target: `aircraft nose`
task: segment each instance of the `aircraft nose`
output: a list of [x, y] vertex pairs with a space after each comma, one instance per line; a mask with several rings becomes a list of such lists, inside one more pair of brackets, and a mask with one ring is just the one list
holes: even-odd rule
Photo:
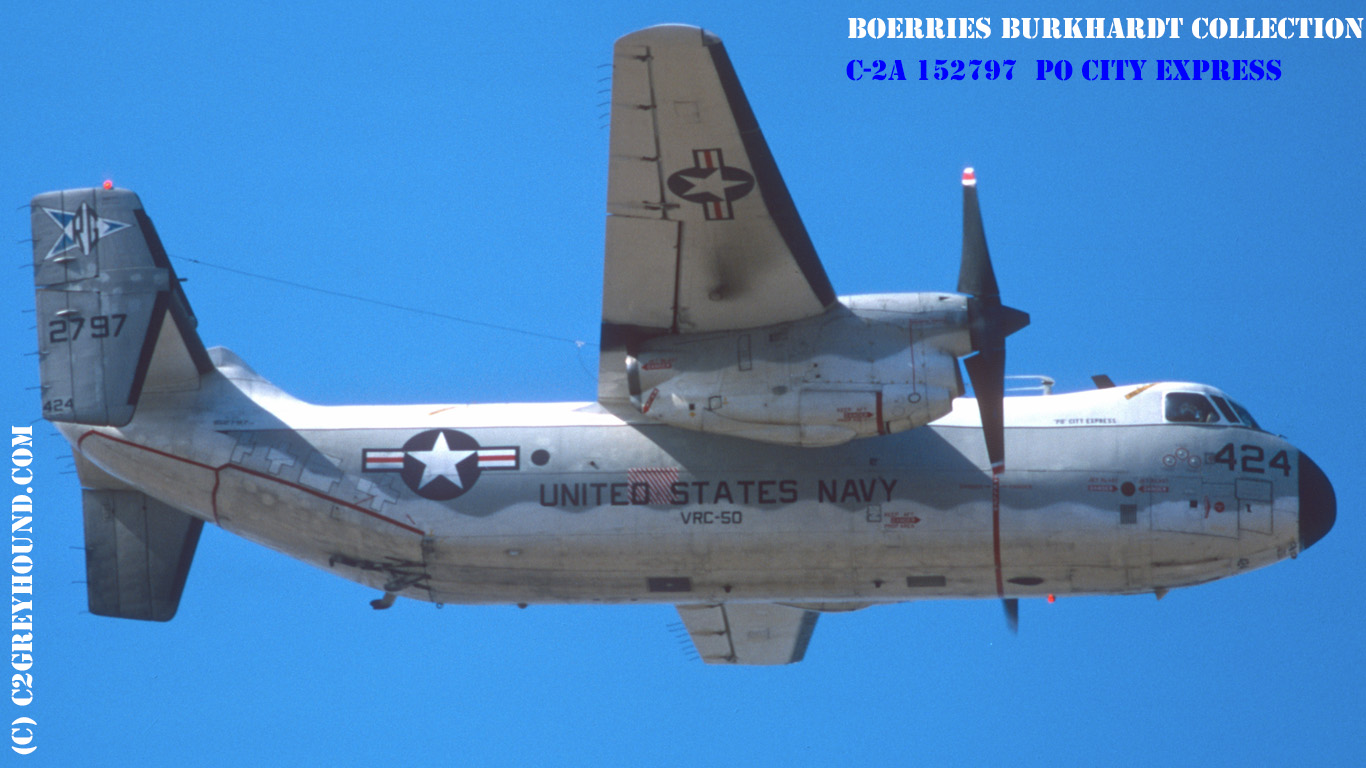
[[1336, 497], [1332, 486], [1325, 474], [1307, 455], [1300, 453], [1299, 458], [1299, 535], [1301, 552], [1319, 540], [1331, 530], [1336, 518]]

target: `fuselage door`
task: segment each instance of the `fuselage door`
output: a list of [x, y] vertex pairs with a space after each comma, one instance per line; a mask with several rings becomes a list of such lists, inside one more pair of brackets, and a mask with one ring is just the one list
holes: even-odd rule
[[1205, 481], [1203, 485], [1203, 496], [1199, 510], [1203, 518], [1203, 533], [1237, 538], [1238, 534], [1237, 504], [1234, 485], [1230, 483]]
[[1273, 503], [1273, 486], [1270, 481], [1244, 478], [1238, 478], [1235, 483], [1236, 495], [1239, 507], [1239, 529], [1270, 535], [1273, 531], [1272, 511]]
[[1239, 536], [1234, 485], [1230, 483], [1198, 482], [1193, 478], [1172, 478], [1170, 482], [1171, 493], [1155, 505], [1153, 512], [1153, 529], [1184, 533], [1194, 533], [1233, 538]]

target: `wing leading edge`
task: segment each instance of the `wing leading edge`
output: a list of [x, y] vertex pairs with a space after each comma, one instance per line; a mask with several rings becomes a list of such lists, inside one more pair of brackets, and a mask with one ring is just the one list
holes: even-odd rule
[[614, 49], [600, 393], [603, 402], [627, 398], [623, 354], [632, 343], [651, 336], [743, 329], [819, 315], [836, 301], [835, 293], [805, 229], [722, 44], [716, 36], [695, 27], [668, 25], [645, 29], [618, 39]]

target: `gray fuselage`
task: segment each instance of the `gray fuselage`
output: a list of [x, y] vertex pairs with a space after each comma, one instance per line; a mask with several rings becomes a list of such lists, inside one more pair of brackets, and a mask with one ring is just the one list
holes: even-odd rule
[[[134, 421], [122, 428], [61, 425], [79, 453], [122, 483], [223, 528], [356, 581], [417, 599], [458, 603], [779, 601], [804, 604], [865, 603], [931, 598], [1152, 592], [1204, 582], [1295, 556], [1318, 536], [1313, 519], [1301, 520], [1302, 497], [1332, 497], [1326, 478], [1284, 439], [1249, 426], [1165, 422], [1161, 404], [1166, 392], [1217, 393], [1201, 385], [1169, 384], [1007, 400], [1007, 462], [996, 505], [973, 400], [958, 400], [954, 412], [928, 427], [828, 448], [784, 447], [621, 420], [593, 404], [333, 407], [311, 406], [282, 394], [226, 351], [214, 350], [217, 367], [199, 390], [142, 402]], [[432, 462], [432, 445], [410, 443], [423, 437], [451, 449], [447, 483], [413, 456]]]

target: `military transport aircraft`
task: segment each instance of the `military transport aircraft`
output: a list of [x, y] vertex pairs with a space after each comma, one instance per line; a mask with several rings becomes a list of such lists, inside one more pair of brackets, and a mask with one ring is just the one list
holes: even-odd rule
[[[1012, 621], [1025, 596], [1156, 593], [1224, 577], [1293, 557], [1325, 535], [1336, 520], [1336, 498], [1324, 472], [1286, 440], [1262, 429], [1245, 408], [1220, 390], [1195, 383], [1150, 383], [1058, 395], [1004, 398], [1005, 338], [1028, 323], [1028, 315], [1003, 305], [983, 234], [974, 172], [963, 173], [963, 244], [957, 292], [836, 296], [719, 39], [696, 27], [658, 26], [628, 35], [615, 43], [599, 388], [597, 403], [319, 407], [291, 398], [224, 348], [207, 349], [161, 242], [137, 195], [122, 189], [69, 190], [38, 195], [31, 203], [44, 415], [71, 441], [83, 489], [89, 608], [98, 615], [165, 621], [175, 614], [205, 521], [380, 591], [379, 609], [402, 597], [445, 603], [675, 603], [704, 661], [774, 665], [802, 659], [819, 613], [931, 598], [1001, 598]], [[964, 360], [977, 399], [965, 399], [958, 358]]]

